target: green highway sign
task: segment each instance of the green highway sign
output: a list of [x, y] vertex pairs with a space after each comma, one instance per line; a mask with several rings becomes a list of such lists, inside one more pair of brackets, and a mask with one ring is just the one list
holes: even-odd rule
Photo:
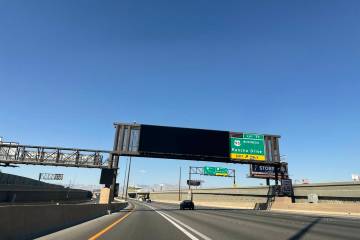
[[244, 139], [253, 139], [260, 140], [264, 140], [264, 135], [252, 134], [250, 134], [244, 133], [243, 136]]
[[266, 160], [265, 151], [264, 135], [252, 134], [248, 134], [244, 133], [242, 138], [236, 137], [230, 137], [230, 158], [234, 160], [247, 160], [264, 161]]
[[203, 168], [203, 173], [204, 175], [217, 176], [222, 176], [226, 177], [230, 174], [228, 174], [228, 170], [227, 168], [217, 167], [210, 167], [206, 166], [204, 167]]

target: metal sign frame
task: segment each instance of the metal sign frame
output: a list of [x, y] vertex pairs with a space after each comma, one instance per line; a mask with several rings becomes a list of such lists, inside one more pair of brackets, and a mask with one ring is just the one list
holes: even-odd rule
[[[230, 138], [233, 137], [242, 136], [249, 133], [237, 132], [229, 132], [229, 145], [228, 150], [229, 152], [227, 157], [217, 157], [205, 155], [187, 154], [183, 154], [174, 152], [170, 153], [160, 152], [143, 152], [139, 149], [139, 145], [141, 138], [141, 124], [115, 123], [116, 133], [113, 155], [116, 156], [125, 156], [144, 157], [157, 158], [178, 159], [215, 162], [217, 162], [247, 164], [255, 163], [265, 165], [279, 165], [280, 161], [279, 141], [280, 135], [263, 134], [264, 138], [265, 155], [266, 157], [265, 161], [261, 161], [245, 159], [231, 159], [230, 154]], [[161, 127], [163, 126], [149, 125], [145, 125], [148, 126]]]
[[235, 169], [228, 169], [228, 174], [227, 176], [223, 176], [211, 175], [204, 174], [203, 167], [194, 167], [190, 166], [189, 169], [189, 180], [191, 180], [191, 175], [201, 175], [205, 176], [222, 177], [226, 177], [233, 178], [233, 183], [235, 186], [236, 182], [236, 176]]
[[292, 196], [293, 194], [293, 190], [292, 179], [282, 179], [281, 182], [281, 193], [284, 195], [288, 196]]

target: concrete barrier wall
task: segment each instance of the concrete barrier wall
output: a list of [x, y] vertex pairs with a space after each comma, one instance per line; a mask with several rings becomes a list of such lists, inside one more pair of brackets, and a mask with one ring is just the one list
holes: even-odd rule
[[[296, 202], [306, 202], [308, 194], [318, 194], [320, 202], [360, 202], [360, 183], [352, 182], [342, 182], [338, 183], [307, 184], [301, 185], [294, 185], [294, 193]], [[193, 190], [193, 196], [195, 201], [203, 202], [247, 202], [264, 203], [267, 201], [269, 193], [269, 187], [265, 186], [260, 186], [258, 187], [226, 188], [201, 189]], [[156, 192], [150, 193], [150, 197], [154, 200], [163, 201], [169, 200], [170, 201], [178, 201], [178, 191], [168, 191], [164, 192]], [[181, 198], [182, 200], [187, 198], [187, 190], [181, 192]]]
[[18, 185], [22, 185], [22, 186], [26, 185], [31, 186], [43, 187], [50, 188], [50, 187], [57, 188], [63, 188], [63, 186], [44, 182], [29, 178], [15, 175], [12, 174], [0, 173], [0, 184]]
[[92, 196], [92, 192], [79, 189], [61, 188], [33, 187], [34, 186], [9, 185], [5, 184], [0, 186], [0, 203], [8, 203], [45, 202], [54, 202], [77, 201], [83, 201], [90, 200]]
[[[267, 196], [265, 195], [254, 196], [238, 195], [234, 194], [214, 193], [203, 193], [193, 192], [193, 197], [194, 201], [199, 202], [250, 202], [263, 203], [267, 201]], [[150, 198], [155, 201], [169, 200], [170, 201], [178, 201], [178, 192], [168, 192], [164, 193], [150, 193]], [[184, 200], [188, 198], [188, 193], [186, 192], [182, 192], [181, 196], [181, 200]]]
[[303, 202], [307, 200], [307, 195], [313, 193], [318, 195], [320, 202], [332, 202], [336, 201], [345, 202], [360, 202], [360, 182], [340, 182], [338, 183], [330, 183], [314, 184], [310, 184], [296, 185], [294, 188], [294, 193], [296, 197], [297, 202]]
[[0, 239], [18, 240], [31, 239], [45, 235], [90, 220], [107, 214], [109, 209], [112, 213], [127, 207], [127, 203], [115, 203], [113, 204], [77, 204], [55, 205], [43, 205], [5, 206], [0, 207]]
[[79, 189], [75, 189], [65, 188], [64, 186], [46, 183], [41, 181], [20, 176], [10, 174], [0, 173], [0, 203], [15, 203], [38, 202], [52, 202], [79, 201], [83, 201], [90, 200], [92, 196], [92, 192]]

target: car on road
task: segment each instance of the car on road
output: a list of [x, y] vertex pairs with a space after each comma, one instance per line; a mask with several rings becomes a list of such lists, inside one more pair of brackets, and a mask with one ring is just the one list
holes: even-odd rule
[[149, 199], [146, 199], [147, 204], [148, 203], [151, 203], [151, 199], [147, 198]]
[[189, 210], [194, 210], [194, 205], [193, 201], [189, 200], [185, 200], [181, 202], [180, 205], [180, 210], [191, 209]]

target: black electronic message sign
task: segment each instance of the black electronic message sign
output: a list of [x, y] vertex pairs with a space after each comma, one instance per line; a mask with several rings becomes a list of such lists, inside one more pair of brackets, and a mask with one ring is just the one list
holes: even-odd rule
[[111, 184], [113, 179], [113, 170], [111, 169], [102, 169], [100, 179], [100, 184], [103, 184], [107, 185]]
[[183, 128], [148, 125], [141, 125], [140, 133], [139, 152], [143, 155], [150, 155], [152, 156], [157, 155], [160, 157], [169, 154], [180, 158], [189, 159], [210, 160], [224, 162], [229, 161], [229, 132], [225, 131]]

